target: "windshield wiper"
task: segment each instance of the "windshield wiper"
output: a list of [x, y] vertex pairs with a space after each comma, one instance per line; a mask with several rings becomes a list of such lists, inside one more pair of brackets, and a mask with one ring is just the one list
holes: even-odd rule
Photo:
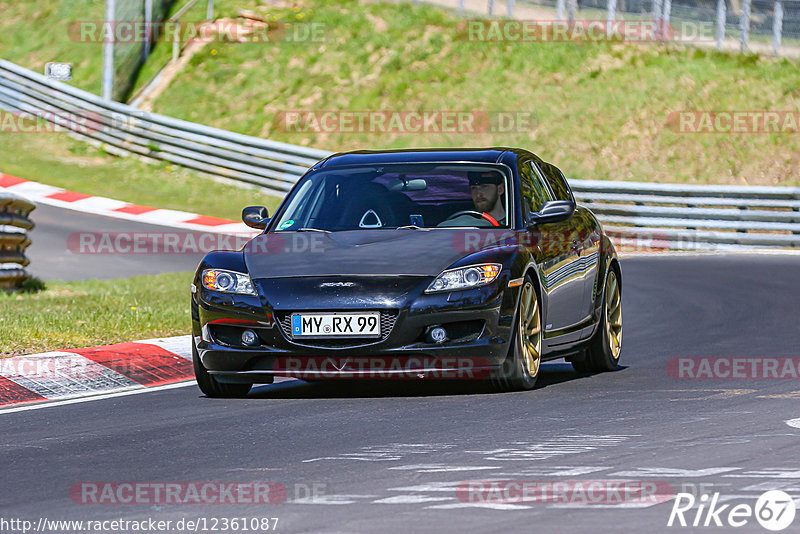
[[402, 226], [395, 228], [398, 229], [415, 229], [417, 230], [424, 229], [424, 227], [422, 227], [415, 225], [411, 224], [411, 225]]
[[326, 233], [330, 233], [330, 231], [316, 228], [301, 228], [295, 231], [299, 232], [310, 231]]

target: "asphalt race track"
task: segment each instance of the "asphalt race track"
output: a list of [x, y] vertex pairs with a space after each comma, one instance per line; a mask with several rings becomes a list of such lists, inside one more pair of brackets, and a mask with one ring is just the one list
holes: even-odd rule
[[[155, 256], [146, 254], [98, 254], [80, 253], [80, 232], [92, 232], [127, 233], [152, 233], [159, 236], [166, 232], [176, 232], [176, 229], [91, 214], [39, 204], [30, 215], [36, 226], [30, 234], [32, 243], [25, 252], [31, 263], [28, 271], [43, 280], [70, 280], [107, 279], [165, 272], [193, 271], [204, 254], [160, 254]], [[200, 232], [177, 230], [183, 234], [192, 233], [200, 236]], [[152, 242], [152, 237], [146, 240]]]
[[[0, 516], [27, 519], [146, 519], [279, 518], [278, 532], [645, 532], [693, 530], [667, 525], [673, 502], [594, 501], [578, 496], [541, 502], [465, 498], [456, 488], [470, 481], [566, 482], [573, 485], [624, 480], [655, 484], [667, 500], [676, 492], [719, 494], [719, 503], [754, 503], [766, 489], [784, 489], [796, 497], [800, 491], [800, 431], [785, 422], [800, 417], [798, 379], [682, 379], [669, 376], [668, 361], [681, 357], [729, 357], [753, 359], [798, 357], [800, 326], [797, 256], [705, 256], [637, 257], [623, 259], [624, 344], [620, 369], [612, 373], [578, 376], [565, 363], [544, 364], [538, 389], [522, 393], [494, 394], [472, 381], [345, 384], [307, 384], [294, 379], [256, 388], [247, 399], [222, 400], [205, 398], [194, 385], [26, 411], [0, 412], [2, 455]], [[286, 497], [276, 504], [86, 504], [74, 488], [82, 483], [276, 482], [286, 488]], [[124, 273], [192, 268], [176, 263], [156, 266], [132, 263]], [[752, 518], [738, 532], [767, 532]], [[41, 216], [37, 239], [46, 246]], [[728, 526], [694, 529], [726, 533]], [[65, 277], [79, 277], [74, 265]], [[786, 532], [797, 532], [800, 517]]]

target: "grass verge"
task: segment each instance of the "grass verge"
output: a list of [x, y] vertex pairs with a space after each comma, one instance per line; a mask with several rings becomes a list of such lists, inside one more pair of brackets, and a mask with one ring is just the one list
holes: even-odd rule
[[[464, 21], [448, 11], [424, 4], [374, 2], [366, 0], [306, 0], [281, 8], [250, 0], [241, 0], [238, 4], [279, 20], [322, 24], [323, 41], [236, 43], [207, 46], [192, 58], [191, 64], [154, 103], [157, 112], [244, 133], [329, 150], [447, 146], [521, 146], [564, 168], [569, 177], [695, 183], [800, 185], [800, 136], [789, 134], [710, 134], [680, 133], [666, 121], [670, 112], [686, 110], [799, 110], [800, 66], [790, 60], [667, 45], [596, 42], [471, 42], [465, 36]], [[285, 131], [280, 118], [283, 111], [403, 111], [442, 110], [532, 112], [534, 126], [481, 133], [407, 133], [316, 131]]]
[[102, 196], [148, 206], [186, 211], [240, 221], [242, 207], [250, 205], [265, 205], [272, 214], [281, 199], [257, 189], [251, 189], [217, 181], [174, 165], [146, 163], [134, 157], [122, 158], [110, 155], [81, 141], [73, 139], [62, 133], [30, 134], [19, 133], [15, 134], [0, 133], [0, 172], [87, 194]]
[[184, 335], [190, 332], [189, 285], [192, 279], [192, 273], [183, 272], [118, 279], [74, 282], [48, 282], [45, 290], [35, 293], [0, 293], [0, 356], [5, 356], [91, 346], [164, 336]]

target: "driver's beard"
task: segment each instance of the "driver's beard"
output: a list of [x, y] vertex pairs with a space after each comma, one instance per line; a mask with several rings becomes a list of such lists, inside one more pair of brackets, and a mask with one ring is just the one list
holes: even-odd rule
[[488, 213], [492, 211], [497, 204], [498, 196], [496, 189], [493, 195], [486, 195], [486, 199], [485, 202], [481, 202], [480, 205], [476, 202], [476, 208], [480, 211]]

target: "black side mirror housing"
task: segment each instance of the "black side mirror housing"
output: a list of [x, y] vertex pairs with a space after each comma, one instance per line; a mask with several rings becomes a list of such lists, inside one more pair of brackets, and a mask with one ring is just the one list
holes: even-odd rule
[[530, 225], [557, 222], [569, 219], [574, 213], [576, 205], [575, 202], [564, 200], [558, 200], [545, 202], [539, 212], [529, 212], [527, 219], [527, 224]]
[[242, 219], [245, 224], [250, 227], [262, 230], [266, 228], [270, 220], [267, 208], [263, 206], [250, 206], [243, 209], [242, 214]]

